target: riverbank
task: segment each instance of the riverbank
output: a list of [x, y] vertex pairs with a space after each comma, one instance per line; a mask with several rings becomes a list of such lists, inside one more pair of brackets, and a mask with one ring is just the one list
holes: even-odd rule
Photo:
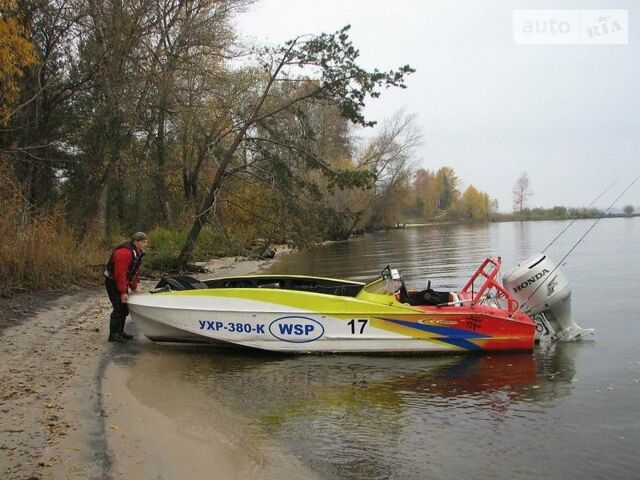
[[[106, 342], [111, 307], [102, 289], [74, 289], [70, 291], [42, 292], [0, 301], [0, 476], [13, 479], [122, 478], [202, 478], [215, 474], [216, 478], [307, 478], [314, 477], [297, 460], [280, 452], [277, 446], [268, 444], [234, 418], [234, 414], [208, 402], [206, 429], [185, 431], [179, 409], [162, 412], [146, 407], [140, 396], [132, 394], [131, 383], [136, 381], [136, 392], [159, 396], [163, 396], [163, 385], [144, 384], [145, 379], [130, 378], [129, 368], [140, 351], [152, 345], [139, 335], [125, 346]], [[240, 261], [233, 258], [215, 259], [205, 266], [213, 273], [202, 276], [240, 275], [258, 271], [272, 261]], [[142, 292], [152, 288], [156, 281], [142, 281]], [[128, 329], [136, 330], [128, 321]]]

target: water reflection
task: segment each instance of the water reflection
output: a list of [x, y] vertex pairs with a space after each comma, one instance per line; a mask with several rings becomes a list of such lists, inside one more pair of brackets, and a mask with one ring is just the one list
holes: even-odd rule
[[[160, 347], [148, 344], [149, 353], [162, 356], [162, 361], [147, 361], [138, 366], [136, 375], [143, 378], [164, 378], [155, 395], [142, 380], [131, 385], [132, 391], [144, 402], [170, 416], [176, 415], [176, 406], [191, 402], [196, 398], [213, 398], [227, 408], [243, 414], [248, 425], [257, 426], [266, 438], [275, 439], [326, 478], [419, 478], [434, 466], [414, 462], [415, 451], [436, 437], [443, 439], [461, 429], [478, 430], [478, 424], [499, 425], [511, 417], [538, 415], [572, 391], [576, 349], [557, 347], [537, 350], [534, 354], [512, 354], [421, 357], [317, 356], [285, 356], [233, 350], [220, 352], [209, 349], [190, 347]], [[197, 421], [206, 422], [206, 416], [199, 415]], [[160, 401], [157, 395], [160, 390], [165, 401]]]
[[[424, 357], [309, 356], [276, 356], [228, 351], [221, 355], [207, 353], [193, 365], [188, 374], [190, 380], [220, 395], [260, 413], [265, 425], [276, 426], [295, 417], [310, 418], [325, 411], [348, 410], [351, 405], [373, 405], [392, 413], [401, 413], [410, 405], [452, 405], [451, 401], [475, 402], [480, 406], [504, 412], [510, 404], [520, 401], [550, 400], [569, 394], [575, 370], [573, 363], [575, 349], [557, 345], [538, 350], [533, 355], [526, 353]], [[508, 392], [498, 404], [494, 400], [497, 391]], [[251, 398], [239, 398], [241, 392], [246, 392], [249, 387], [252, 392]]]
[[519, 252], [521, 252], [522, 258], [519, 260], [525, 260], [523, 259], [528, 258], [535, 252], [533, 252], [531, 236], [531, 222], [514, 222], [511, 224], [514, 230], [514, 238], [516, 243], [516, 247]]

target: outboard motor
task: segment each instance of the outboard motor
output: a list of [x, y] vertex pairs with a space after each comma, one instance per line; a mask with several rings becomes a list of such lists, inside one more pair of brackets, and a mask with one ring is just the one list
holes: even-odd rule
[[571, 315], [571, 289], [565, 276], [547, 256], [539, 254], [520, 264], [503, 278], [503, 285], [518, 302], [521, 307], [520, 309], [529, 315], [536, 321], [539, 336], [551, 335], [552, 341], [562, 341], [567, 342], [579, 340], [586, 335], [594, 333], [594, 329], [584, 329], [575, 323]]

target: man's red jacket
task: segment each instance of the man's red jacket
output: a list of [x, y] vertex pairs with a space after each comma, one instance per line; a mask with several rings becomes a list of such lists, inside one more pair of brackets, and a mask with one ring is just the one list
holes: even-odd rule
[[[140, 273], [140, 265], [135, 271], [132, 279], [128, 281], [128, 271], [134, 260], [133, 253], [129, 248], [118, 248], [112, 253], [113, 267], [113, 279], [120, 294], [128, 293], [128, 286], [133, 291], [137, 290]], [[139, 250], [136, 254], [140, 255]]]

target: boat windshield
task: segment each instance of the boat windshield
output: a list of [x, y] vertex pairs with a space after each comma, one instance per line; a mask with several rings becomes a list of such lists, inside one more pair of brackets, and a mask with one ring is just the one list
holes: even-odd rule
[[401, 276], [397, 269], [393, 269], [388, 266], [381, 271], [381, 276], [365, 285], [364, 290], [370, 293], [385, 295], [394, 295], [401, 287], [403, 283]]

